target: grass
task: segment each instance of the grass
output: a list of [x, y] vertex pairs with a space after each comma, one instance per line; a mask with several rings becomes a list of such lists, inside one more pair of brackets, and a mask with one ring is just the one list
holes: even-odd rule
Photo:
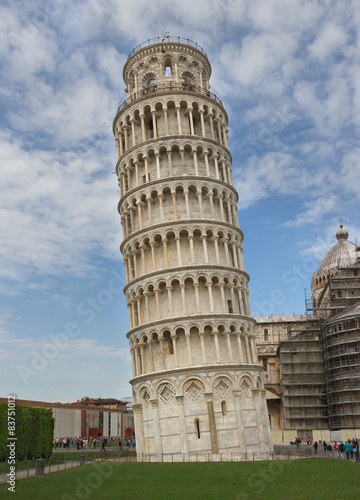
[[[101, 500], [119, 499], [148, 500], [278, 500], [320, 499], [335, 500], [346, 498], [360, 498], [360, 464], [319, 458], [282, 461], [252, 462], [192, 463], [135, 463], [103, 462], [22, 480], [16, 481], [16, 500], [70, 500], [83, 498]], [[7, 485], [3, 484], [0, 488], [0, 499], [8, 498]]]

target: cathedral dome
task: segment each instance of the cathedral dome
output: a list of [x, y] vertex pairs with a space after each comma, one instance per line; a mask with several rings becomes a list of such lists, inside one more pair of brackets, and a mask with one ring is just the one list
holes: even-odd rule
[[318, 269], [317, 274], [323, 274], [323, 273], [333, 269], [342, 268], [346, 267], [355, 263], [356, 259], [356, 245], [353, 243], [348, 241], [348, 232], [344, 229], [342, 224], [340, 224], [340, 228], [336, 233], [336, 237], [338, 241], [327, 253], [320, 264]]

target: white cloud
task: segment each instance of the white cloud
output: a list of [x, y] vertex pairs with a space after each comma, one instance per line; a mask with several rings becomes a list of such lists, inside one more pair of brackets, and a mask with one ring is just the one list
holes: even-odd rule
[[339, 50], [346, 41], [347, 35], [343, 27], [332, 22], [328, 22], [322, 26], [316, 38], [308, 47], [309, 52], [311, 55], [320, 59], [323, 59], [329, 56], [333, 56], [335, 51]]

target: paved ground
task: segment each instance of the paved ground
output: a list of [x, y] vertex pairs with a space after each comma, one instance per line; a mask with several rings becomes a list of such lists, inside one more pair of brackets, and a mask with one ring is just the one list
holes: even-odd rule
[[[62, 464], [58, 464], [50, 466], [49, 465], [45, 466], [44, 473], [46, 474], [55, 472], [71, 468], [80, 466], [80, 461], [75, 461], [69, 460], [71, 461], [66, 461]], [[28, 478], [36, 475], [36, 469], [30, 469], [28, 470], [24, 470], [16, 472], [16, 480]], [[136, 457], [129, 456], [131, 457], [114, 458], [110, 460], [120, 462], [125, 461], [136, 461]], [[9, 476], [6, 474], [0, 474], [0, 484], [5, 483], [9, 480]], [[86, 464], [92, 464], [98, 460], [93, 461], [86, 461]]]

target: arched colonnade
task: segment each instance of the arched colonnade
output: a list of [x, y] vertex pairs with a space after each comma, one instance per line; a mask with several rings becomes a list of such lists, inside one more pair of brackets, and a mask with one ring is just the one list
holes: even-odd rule
[[140, 332], [130, 337], [130, 347], [133, 373], [134, 377], [158, 371], [188, 367], [227, 364], [257, 365], [258, 361], [255, 344], [255, 338], [252, 328], [246, 323], [238, 325], [234, 322], [227, 327], [223, 324], [206, 323], [201, 325], [194, 324], [186, 326], [182, 325], [174, 325], [170, 328], [166, 327], [157, 329], [153, 328], [145, 332]]
[[217, 186], [212, 183], [200, 182], [193, 183], [189, 182], [174, 181], [162, 186], [148, 186], [139, 192], [135, 193], [120, 201], [118, 208], [121, 218], [124, 239], [128, 238], [131, 234], [146, 227], [166, 222], [184, 219], [204, 219], [220, 221], [239, 227], [236, 196], [231, 189], [221, 186]]

